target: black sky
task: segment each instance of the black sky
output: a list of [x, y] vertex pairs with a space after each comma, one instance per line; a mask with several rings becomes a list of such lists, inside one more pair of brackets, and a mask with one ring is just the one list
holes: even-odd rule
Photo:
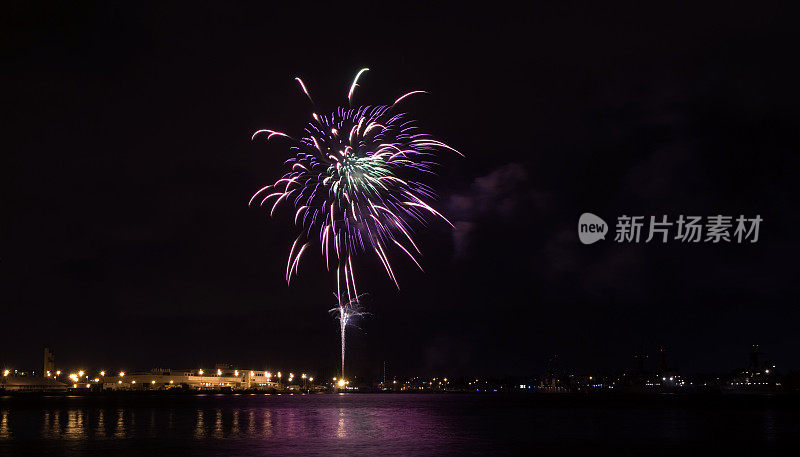
[[[797, 218], [798, 72], [795, 68], [797, 29], [788, 10], [760, 3], [747, 7], [614, 4], [538, 6], [396, 4], [380, 7], [214, 2], [141, 6], [101, 3], [91, 6], [17, 3], [5, 8], [2, 36], [4, 110], [0, 242], [0, 362], [38, 368], [43, 344], [54, 346], [59, 364], [147, 369], [153, 366], [194, 367], [224, 361], [243, 365], [333, 370], [337, 362], [337, 326], [326, 312], [334, 300], [320, 259], [308, 256], [290, 289], [283, 280], [285, 260], [294, 231], [285, 212], [272, 219], [246, 205], [251, 193], [278, 176], [286, 153], [277, 143], [249, 142], [257, 127], [299, 132], [308, 116], [308, 105], [292, 79], [302, 75], [320, 106], [332, 108], [342, 101], [357, 69], [370, 66], [355, 97], [362, 103], [387, 103], [410, 89], [430, 91], [406, 106], [432, 132], [465, 153], [466, 159], [446, 158], [437, 183], [440, 208], [458, 223], [456, 236], [440, 223], [421, 235], [425, 275], [398, 259], [399, 293], [371, 259], [363, 258], [362, 280], [372, 314], [350, 338], [350, 364], [357, 373], [376, 376], [384, 359], [394, 374], [540, 374], [549, 355], [558, 353], [566, 368], [589, 370], [629, 367], [633, 353], [667, 347], [672, 364], [688, 372], [726, 371], [743, 364], [750, 344], [757, 343], [784, 369], [800, 368]], [[621, 214], [762, 215], [761, 240], [754, 245], [622, 245], [608, 241], [581, 246], [575, 231], [578, 216], [588, 210], [611, 221]]]

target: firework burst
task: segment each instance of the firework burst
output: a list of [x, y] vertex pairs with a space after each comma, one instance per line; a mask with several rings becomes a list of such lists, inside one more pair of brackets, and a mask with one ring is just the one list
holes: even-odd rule
[[[288, 203], [294, 208], [293, 221], [301, 230], [290, 249], [286, 270], [287, 283], [298, 272], [300, 260], [313, 238], [317, 238], [328, 269], [336, 268], [337, 296], [351, 300], [358, 295], [353, 259], [358, 253], [371, 252], [379, 259], [391, 280], [400, 287], [389, 257], [390, 247], [405, 254], [421, 269], [417, 256], [422, 253], [412, 237], [414, 225], [424, 225], [427, 218], [434, 217], [453, 225], [428, 202], [436, 198], [433, 190], [421, 180], [433, 174], [437, 152], [444, 150], [459, 152], [420, 130], [415, 121], [396, 109], [398, 104], [408, 97], [425, 91], [411, 91], [401, 96], [391, 105], [339, 108], [327, 115], [311, 114], [312, 119], [299, 139], [271, 129], [257, 130], [252, 137], [280, 138], [289, 142], [292, 155], [285, 163], [289, 170], [275, 182], [257, 191], [248, 203], [268, 207], [271, 216], [282, 203]], [[359, 79], [367, 69], [361, 69], [351, 85], [347, 97], [350, 105]], [[295, 78], [303, 92], [313, 104], [313, 100], [304, 82]]]
[[[415, 121], [397, 108], [402, 101], [423, 91], [411, 91], [399, 97], [390, 105], [364, 106], [353, 107], [353, 98], [359, 79], [368, 69], [358, 71], [347, 93], [348, 105], [321, 115], [314, 109], [303, 133], [296, 138], [285, 133], [269, 129], [257, 130], [252, 137], [286, 141], [291, 156], [285, 161], [287, 170], [277, 181], [258, 190], [249, 202], [269, 209], [270, 217], [283, 204], [293, 207], [292, 219], [300, 230], [289, 251], [285, 278], [288, 284], [298, 271], [301, 258], [307, 252], [312, 240], [317, 239], [328, 270], [335, 269], [337, 306], [334, 310], [340, 319], [342, 347], [342, 376], [344, 371], [345, 329], [352, 318], [361, 315], [354, 263], [354, 258], [363, 253], [372, 253], [379, 259], [389, 277], [399, 289], [399, 284], [390, 259], [391, 250], [404, 253], [422, 270], [418, 257], [422, 254], [413, 237], [415, 227], [424, 227], [429, 218], [439, 219], [453, 225], [429, 203], [436, 198], [433, 189], [422, 181], [434, 174], [437, 153], [446, 150], [462, 155], [458, 151], [421, 130]], [[314, 102], [305, 83], [298, 76], [296, 80], [313, 107]]]

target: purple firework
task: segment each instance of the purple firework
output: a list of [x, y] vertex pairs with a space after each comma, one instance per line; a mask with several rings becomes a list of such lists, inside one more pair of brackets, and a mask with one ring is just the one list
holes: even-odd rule
[[[318, 239], [328, 269], [335, 267], [338, 302], [350, 302], [358, 297], [353, 263], [356, 254], [372, 251], [382, 263], [389, 277], [399, 286], [390, 261], [390, 249], [399, 249], [421, 268], [416, 256], [421, 252], [413, 238], [414, 226], [423, 226], [430, 216], [451, 223], [427, 202], [436, 198], [433, 190], [422, 181], [436, 165], [436, 153], [443, 150], [458, 151], [420, 130], [413, 119], [396, 109], [398, 104], [407, 97], [424, 91], [412, 91], [400, 97], [391, 105], [338, 108], [328, 115], [312, 114], [312, 119], [299, 139], [274, 130], [265, 129], [256, 131], [252, 139], [266, 134], [267, 139], [279, 138], [290, 142], [289, 151], [293, 154], [285, 163], [289, 170], [275, 182], [258, 190], [249, 201], [268, 208], [271, 216], [282, 202], [294, 207], [293, 221], [302, 229], [290, 249], [286, 271], [287, 283], [298, 270], [300, 260], [314, 238]], [[350, 105], [359, 78], [367, 69], [362, 69], [356, 76], [347, 94]], [[303, 92], [314, 103], [303, 81], [296, 78]], [[335, 256], [335, 265], [330, 259]]]

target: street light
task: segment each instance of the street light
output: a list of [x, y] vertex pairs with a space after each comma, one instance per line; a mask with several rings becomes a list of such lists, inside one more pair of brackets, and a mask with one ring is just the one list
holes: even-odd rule
[[123, 377], [125, 376], [125, 372], [124, 371], [120, 371], [122, 372], [119, 372], [119, 377]]

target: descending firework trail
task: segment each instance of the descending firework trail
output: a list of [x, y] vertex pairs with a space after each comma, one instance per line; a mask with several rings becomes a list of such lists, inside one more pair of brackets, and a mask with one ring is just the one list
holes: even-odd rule
[[340, 298], [337, 306], [328, 311], [334, 314], [339, 321], [340, 325], [341, 357], [341, 379], [344, 379], [344, 369], [346, 346], [346, 329], [348, 325], [353, 325], [354, 320], [367, 314], [363, 312], [360, 303], [361, 299], [366, 294], [362, 294], [344, 303]]
[[[269, 208], [271, 216], [282, 202], [294, 207], [293, 222], [300, 227], [300, 233], [291, 246], [286, 268], [287, 283], [298, 272], [300, 260], [314, 238], [318, 238], [326, 266], [330, 271], [332, 252], [335, 257], [336, 294], [339, 302], [340, 316], [346, 316], [346, 305], [359, 302], [353, 258], [359, 253], [372, 252], [380, 261], [390, 279], [400, 288], [389, 258], [390, 248], [401, 250], [421, 269], [417, 257], [421, 252], [413, 238], [414, 226], [424, 226], [428, 217], [439, 218], [453, 225], [427, 202], [435, 198], [434, 191], [420, 180], [432, 175], [437, 152], [444, 150], [459, 152], [428, 134], [422, 132], [408, 115], [397, 111], [397, 105], [408, 97], [424, 91], [411, 91], [401, 96], [390, 105], [352, 107], [354, 92], [365, 69], [359, 71], [348, 91], [348, 107], [339, 107], [328, 115], [321, 115], [314, 111], [300, 138], [270, 129], [256, 130], [252, 138], [263, 136], [289, 141], [291, 156], [285, 163], [289, 170], [275, 182], [257, 191], [249, 201]], [[301, 89], [313, 106], [314, 102], [304, 82], [296, 78]]]

